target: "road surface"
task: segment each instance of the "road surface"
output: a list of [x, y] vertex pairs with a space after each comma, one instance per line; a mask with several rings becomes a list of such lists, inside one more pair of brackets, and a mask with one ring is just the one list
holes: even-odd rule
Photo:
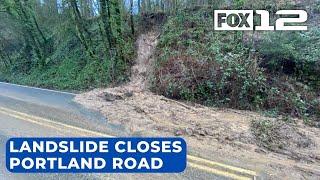
[[8, 139], [12, 137], [97, 137], [120, 136], [129, 136], [122, 127], [109, 124], [107, 119], [106, 119], [98, 113], [90, 111], [73, 102], [74, 94], [41, 89], [9, 84], [0, 82], [0, 152], [1, 161], [0, 162], [0, 179], [167, 179], [246, 179], [254, 179], [258, 174], [252, 171], [200, 158], [188, 154], [188, 167], [184, 173], [176, 174], [13, 174], [7, 171], [5, 167], [5, 144]]

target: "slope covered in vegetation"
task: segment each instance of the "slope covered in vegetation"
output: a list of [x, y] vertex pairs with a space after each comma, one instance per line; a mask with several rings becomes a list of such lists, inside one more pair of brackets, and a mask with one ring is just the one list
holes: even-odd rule
[[[282, 114], [286, 116], [306, 118], [307, 123], [319, 126], [320, 101], [319, 96], [320, 78], [319, 74], [320, 70], [320, 34], [319, 27], [315, 24], [309, 24], [309, 31], [299, 32], [252, 32], [248, 33], [231, 31], [213, 31], [212, 11], [205, 9], [193, 11], [182, 11], [174, 16], [170, 17], [163, 30], [158, 49], [156, 70], [153, 85], [154, 91], [171, 98], [187, 100], [212, 106], [257, 110], [268, 110], [268, 114], [275, 115]], [[314, 18], [320, 14], [313, 14]]]
[[[267, 110], [269, 115], [281, 115], [303, 118], [312, 125], [319, 126], [320, 106], [319, 94], [320, 80], [320, 58], [319, 1], [315, 0], [306, 2], [289, 0], [275, 1], [271, 0], [265, 1], [241, 0], [227, 1], [222, 0], [212, 1], [164, 1], [104, 0], [94, 1], [78, 0], [58, 1], [54, 0], [46, 1], [33, 0], [29, 1], [2, 0], [0, 6], [1, 27], [0, 32], [0, 80], [29, 85], [68, 90], [82, 90], [115, 85], [128, 80], [130, 76], [130, 70], [136, 55], [134, 41], [139, 34], [148, 31], [154, 24], [158, 24], [168, 18], [164, 26], [160, 26], [160, 34], [159, 44], [155, 55], [156, 63], [152, 80], [154, 92], [176, 99], [186, 100], [212, 106], [252, 110]], [[271, 13], [271, 22], [274, 23], [274, 12], [280, 9], [306, 9], [309, 14], [309, 31], [278, 32], [274, 31], [266, 32], [214, 31], [213, 26], [213, 10], [226, 8], [233, 9], [265, 9]]]
[[129, 10], [124, 8], [122, 3], [116, 0], [108, 1], [99, 1], [99, 8], [88, 1], [24, 1], [2, 0], [0, 6], [1, 11], [0, 16], [1, 20], [0, 41], [0, 55], [1, 59], [0, 68], [0, 80], [29, 85], [49, 88], [71, 90], [82, 90], [95, 87], [105, 86], [111, 83], [116, 83], [124, 81], [128, 75], [128, 69], [130, 62], [134, 55], [134, 34], [129, 27]]

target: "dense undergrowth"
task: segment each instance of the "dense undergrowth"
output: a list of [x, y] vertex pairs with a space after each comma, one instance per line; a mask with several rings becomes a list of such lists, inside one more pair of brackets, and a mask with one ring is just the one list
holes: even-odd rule
[[[37, 59], [32, 51], [28, 57], [24, 51], [24, 50], [12, 52], [10, 56], [11, 65], [7, 66], [0, 65], [0, 80], [20, 84], [53, 89], [63, 90], [78, 91], [107, 86], [113, 83], [117, 83], [125, 81], [128, 78], [131, 60], [134, 58], [134, 40], [129, 34], [123, 37], [123, 54], [125, 55], [123, 60], [113, 59], [106, 55], [103, 44], [100, 39], [98, 22], [92, 22], [89, 28], [93, 36], [91, 40], [95, 43], [93, 46], [93, 50], [97, 56], [96, 58], [90, 58], [85, 49], [77, 37], [75, 29], [72, 28], [71, 22], [66, 22], [65, 26], [54, 29], [51, 37], [52, 43], [52, 53], [47, 55], [45, 66], [41, 67], [37, 66]], [[114, 61], [118, 61], [119, 62], [115, 65]]]
[[153, 82], [154, 91], [171, 98], [187, 100], [212, 106], [254, 110], [266, 110], [275, 114], [281, 114], [296, 117], [303, 117], [308, 122], [314, 125], [318, 123], [320, 115], [319, 83], [320, 61], [320, 31], [317, 27], [305, 32], [258, 32], [254, 33], [234, 32], [221, 32], [213, 30], [212, 13], [200, 10], [195, 12], [182, 12], [170, 18], [164, 27], [158, 48], [155, 76]]
[[[130, 66], [134, 57], [134, 37], [140, 33], [149, 29], [147, 23], [150, 18], [164, 20], [166, 16], [171, 14], [164, 26], [160, 27], [162, 31], [156, 55], [157, 59], [153, 81], [153, 91], [171, 98], [181, 99], [213, 106], [253, 110], [267, 110], [269, 115], [275, 115], [282, 114], [287, 116], [304, 118], [310, 124], [320, 126], [320, 39], [318, 2], [313, 9], [309, 21], [315, 23], [309, 26], [309, 30], [304, 32], [251, 32], [229, 31], [213, 31], [213, 25], [212, 8], [203, 10], [198, 8], [183, 8], [165, 13], [142, 13], [138, 16], [130, 18], [120, 11], [118, 1], [112, 1], [110, 15], [103, 13], [99, 16], [94, 15], [88, 16], [83, 15], [80, 19], [74, 18], [78, 6], [66, 6], [62, 14], [57, 12], [54, 16], [46, 16], [46, 10], [33, 9], [31, 5], [25, 9], [30, 15], [24, 18], [19, 1], [7, 0], [8, 15], [1, 14], [1, 18], [5, 25], [0, 31], [1, 39], [0, 55], [2, 60], [0, 66], [0, 80], [22, 84], [64, 90], [85, 90], [123, 82], [128, 78]], [[246, 7], [274, 10], [271, 2], [260, 1], [256, 4], [249, 1], [235, 0], [232, 8], [242, 8]], [[134, 18], [143, 26], [134, 33], [131, 25], [134, 24]], [[110, 17], [108, 21], [102, 17]], [[112, 35], [110, 41], [107, 34]], [[40, 45], [32, 43], [38, 41]], [[31, 35], [28, 30], [32, 30]]]
[[66, 1], [23, 1], [5, 0], [0, 3], [1, 14], [0, 12], [0, 80], [22, 84], [64, 90], [83, 90], [115, 84], [121, 83], [127, 79], [134, 54], [134, 42], [135, 36], [134, 27], [134, 23], [130, 21], [130, 12], [128, 8], [123, 7], [123, 3], [115, 0], [109, 1], [101, 1], [93, 6], [93, 2], [88, 2], [84, 3], [76, 0]]

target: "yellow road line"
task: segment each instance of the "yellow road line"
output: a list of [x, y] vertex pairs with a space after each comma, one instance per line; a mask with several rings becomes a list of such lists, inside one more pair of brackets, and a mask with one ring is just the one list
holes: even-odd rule
[[[58, 122], [43, 118], [30, 115], [16, 111], [1, 107], [0, 106], [0, 111], [1, 111], [7, 114], [7, 115], [15, 117], [22, 120], [27, 121], [41, 125], [47, 126], [49, 127], [53, 127], [45, 123], [50, 123], [51, 124], [60, 126], [70, 129], [82, 132], [86, 134], [91, 134], [96, 136], [111, 137], [115, 137], [106, 134], [95, 131], [93, 131], [70, 125], [64, 123]], [[44, 123], [39, 122], [39, 121], [46, 122]], [[13, 115], [14, 114], [16, 115]], [[34, 121], [35, 120], [37, 121]]]
[[27, 119], [24, 117], [17, 115], [9, 114], [11, 115], [7, 114], [7, 112], [0, 110], [0, 113], [7, 115], [11, 117], [15, 117], [14, 118], [22, 120], [33, 123], [33, 124], [37, 124], [42, 126], [47, 127], [61, 131], [62, 129], [55, 126], [49, 125], [50, 124], [45, 124], [40, 122], [29, 119]]
[[216, 162], [210, 161], [209, 160], [197, 157], [188, 155], [189, 156], [187, 156], [189, 160], [194, 160], [192, 161], [200, 162], [204, 164], [216, 166], [220, 167], [234, 171], [241, 173], [247, 174], [252, 176], [256, 176], [259, 175], [255, 172], [250, 170], [248, 170], [241, 168], [228, 165]]
[[[210, 173], [227, 177], [240, 180], [245, 179], [253, 179], [256, 175], [257, 177], [257, 173], [253, 171], [224, 164], [205, 159], [189, 155], [188, 154], [187, 158], [192, 161], [196, 161], [198, 163], [192, 162], [188, 162], [189, 166], [197, 169], [205, 171]], [[55, 126], [58, 126], [73, 130], [75, 130], [77, 134], [81, 132], [87, 135], [92, 135], [106, 137], [116, 137], [107, 134], [95, 131], [89, 130], [74, 126], [59, 122], [54, 121], [47, 119], [31, 115], [13, 110], [2, 107], [0, 107], [0, 112], [9, 116], [29, 122], [43, 126], [49, 127], [54, 129], [61, 130], [61, 128]], [[227, 170], [231, 170], [235, 172], [249, 175], [254, 177], [250, 178], [234, 174], [227, 171]], [[226, 169], [226, 171], [224, 170], [219, 170], [209, 166], [217, 166]], [[197, 164], [200, 163], [202, 164]]]
[[188, 163], [189, 167], [191, 167], [202, 170], [208, 172], [212, 174], [214, 174], [237, 180], [251, 180], [254, 178], [251, 178], [243, 176], [238, 175], [231, 173], [225, 171], [219, 170], [212, 168], [200, 165], [189, 162]]

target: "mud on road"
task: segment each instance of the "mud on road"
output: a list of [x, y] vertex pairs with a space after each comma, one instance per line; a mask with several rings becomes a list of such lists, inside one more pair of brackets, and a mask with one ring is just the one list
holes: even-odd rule
[[[261, 146], [256, 137], [257, 135], [252, 128], [252, 121], [257, 121], [271, 119], [254, 112], [212, 108], [196, 104], [190, 104], [169, 99], [165, 97], [157, 95], [149, 91], [149, 82], [154, 66], [154, 60], [153, 53], [156, 47], [158, 34], [154, 32], [141, 35], [137, 41], [137, 56], [135, 64], [132, 68], [132, 75], [128, 83], [118, 87], [102, 89], [97, 89], [76, 96], [75, 101], [91, 109], [97, 110], [107, 117], [109, 123], [111, 123], [123, 126], [130, 135], [135, 136], [180, 136], [185, 138], [191, 152], [199, 156], [240, 166], [245, 166], [262, 173], [271, 178], [287, 177], [289, 179], [316, 179], [320, 178], [320, 144], [319, 129], [306, 126], [300, 121], [287, 127], [280, 127], [280, 131], [274, 131], [287, 141], [296, 142], [296, 138], [308, 138], [310, 143], [305, 146], [301, 146], [293, 144], [289, 149], [269, 149]], [[302, 136], [297, 137], [297, 134]]]

